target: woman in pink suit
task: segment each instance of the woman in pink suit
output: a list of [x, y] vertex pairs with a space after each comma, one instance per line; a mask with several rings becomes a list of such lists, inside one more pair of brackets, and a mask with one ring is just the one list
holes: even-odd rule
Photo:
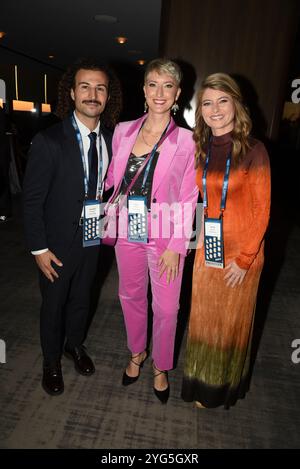
[[[148, 305], [147, 296], [149, 276], [151, 281], [153, 318], [152, 352], [154, 379], [154, 393], [162, 403], [166, 403], [169, 396], [169, 387], [167, 371], [173, 368], [174, 343], [183, 269], [198, 191], [196, 186], [194, 164], [195, 148], [191, 132], [176, 125], [170, 114], [178, 109], [177, 100], [180, 94], [181, 71], [176, 63], [165, 59], [156, 59], [148, 64], [144, 78], [145, 115], [134, 121], [121, 123], [116, 127], [113, 139], [113, 156], [107, 179], [106, 188], [115, 187], [111, 200], [115, 200], [116, 195], [124, 194], [137, 173], [136, 179], [130, 189], [125, 217], [119, 217], [119, 237], [115, 248], [119, 274], [119, 296], [123, 310], [131, 358], [123, 376], [123, 385], [128, 385], [137, 381], [141, 367], [146, 359], [147, 323]], [[133, 220], [144, 216], [139, 226]]]

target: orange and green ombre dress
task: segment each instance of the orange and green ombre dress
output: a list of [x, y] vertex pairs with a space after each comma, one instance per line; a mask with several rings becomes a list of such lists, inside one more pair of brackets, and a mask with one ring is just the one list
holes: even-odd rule
[[[199, 401], [206, 407], [215, 407], [223, 405], [227, 408], [235, 404], [238, 398], [244, 397], [247, 388], [253, 324], [258, 286], [264, 260], [264, 246], [263, 239], [268, 224], [270, 207], [270, 168], [268, 155], [264, 146], [261, 142], [251, 139], [251, 148], [237, 167], [232, 166], [230, 170], [226, 207], [224, 212], [223, 226], [225, 266], [234, 259], [240, 268], [248, 269], [242, 284], [234, 287], [226, 286], [224, 276], [227, 271], [205, 266], [203, 246], [197, 250], [194, 264], [192, 298], [182, 392], [182, 397], [186, 402]], [[227, 155], [231, 148], [231, 133], [213, 138], [207, 176], [208, 214], [209, 218], [219, 218], [221, 195]], [[197, 170], [197, 182], [203, 198], [202, 176], [203, 165]]]

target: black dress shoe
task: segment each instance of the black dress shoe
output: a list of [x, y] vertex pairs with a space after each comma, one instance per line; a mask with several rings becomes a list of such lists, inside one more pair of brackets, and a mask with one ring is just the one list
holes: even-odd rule
[[54, 396], [62, 394], [64, 391], [64, 385], [60, 362], [59, 361], [52, 363], [44, 363], [43, 370], [42, 387], [49, 395]]
[[64, 354], [66, 357], [73, 360], [76, 371], [82, 375], [86, 376], [90, 376], [91, 375], [95, 372], [95, 368], [92, 360], [87, 354], [85, 350], [85, 347], [81, 345], [82, 346], [76, 347], [72, 349], [65, 347]]

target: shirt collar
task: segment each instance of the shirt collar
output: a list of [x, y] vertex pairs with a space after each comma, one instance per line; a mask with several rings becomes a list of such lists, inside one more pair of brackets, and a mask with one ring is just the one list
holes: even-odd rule
[[[83, 136], [81, 137], [87, 137], [91, 132], [91, 130], [84, 125], [78, 118], [75, 112], [75, 110], [73, 114], [78, 127], [81, 135]], [[94, 132], [96, 132], [97, 136], [99, 135], [100, 123], [100, 121], [99, 121], [97, 126], [96, 127], [93, 131]]]

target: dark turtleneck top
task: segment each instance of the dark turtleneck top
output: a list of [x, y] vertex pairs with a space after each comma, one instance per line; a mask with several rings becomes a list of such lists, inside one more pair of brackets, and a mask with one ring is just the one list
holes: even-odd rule
[[[225, 248], [225, 261], [235, 259], [240, 268], [248, 269], [258, 252], [268, 223], [270, 200], [270, 174], [269, 159], [264, 145], [257, 140], [249, 139], [251, 147], [238, 165], [231, 164], [226, 204], [223, 219], [223, 229]], [[220, 136], [213, 136], [212, 140], [210, 157], [207, 174], [208, 218], [218, 218], [220, 214], [220, 207], [226, 160], [232, 146], [232, 137], [230, 132]], [[203, 189], [202, 178], [204, 165], [202, 161], [197, 171], [196, 181], [203, 198]]]

